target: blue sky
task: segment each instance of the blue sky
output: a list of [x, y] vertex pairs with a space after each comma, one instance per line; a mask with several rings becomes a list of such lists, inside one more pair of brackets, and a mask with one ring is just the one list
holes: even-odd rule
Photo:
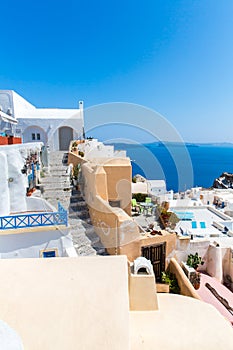
[[109, 102], [126, 102], [139, 104], [155, 110], [165, 117], [178, 131], [186, 142], [233, 142], [233, 123], [232, 119], [233, 103], [232, 95], [233, 91], [233, 0], [176, 0], [114, 1], [43, 0], [36, 2], [25, 0], [19, 1], [13, 0], [1, 3], [1, 44], [0, 67], [0, 88], [14, 90], [38, 107], [60, 107], [75, 108], [79, 99], [83, 99], [86, 107]]

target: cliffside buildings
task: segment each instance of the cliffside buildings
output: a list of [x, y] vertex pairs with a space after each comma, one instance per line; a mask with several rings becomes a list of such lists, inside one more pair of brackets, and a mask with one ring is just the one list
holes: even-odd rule
[[[232, 327], [217, 311], [202, 301], [184, 274], [173, 255], [179, 258], [177, 251], [182, 252], [190, 248], [190, 237], [177, 240], [176, 233], [165, 230], [157, 231], [155, 236], [138, 225], [131, 215], [132, 179], [130, 160], [123, 151], [115, 152], [113, 146], [106, 146], [94, 139], [81, 140], [83, 123], [82, 105], [74, 116], [70, 122], [69, 118], [63, 120], [64, 112], [38, 110], [12, 92], [3, 90], [4, 113], [14, 118], [13, 112], [18, 120], [17, 131], [13, 122], [11, 132], [20, 132], [25, 143], [21, 145], [9, 145], [0, 147], [0, 160], [2, 167], [0, 186], [3, 202], [0, 206], [0, 258], [0, 271], [2, 278], [2, 287], [0, 291], [1, 318], [16, 330], [25, 348], [42, 349], [152, 349], [156, 348], [185, 350], [191, 346], [195, 349], [231, 349], [233, 338]], [[95, 231], [110, 254], [122, 256], [64, 258], [73, 247], [68, 225], [67, 212], [60, 204], [56, 210], [44, 200], [33, 195], [26, 197], [26, 192], [30, 187], [31, 181], [28, 176], [27, 158], [31, 163], [36, 159], [41, 166], [43, 156], [42, 141], [52, 150], [69, 150], [68, 160], [77, 174], [78, 186], [83, 193]], [[181, 290], [181, 295], [162, 294], [159, 279], [168, 266], [171, 272], [175, 273]], [[149, 194], [171, 200], [172, 194], [167, 194], [164, 182], [151, 182], [150, 181]], [[217, 249], [209, 249], [208, 261], [215, 259], [232, 273], [232, 264], [228, 266], [228, 260], [221, 261], [222, 256]], [[197, 192], [195, 200], [189, 199], [189, 203], [200, 203]], [[142, 256], [147, 257], [147, 264], [137, 258]], [[11, 260], [10, 258], [34, 258], [32, 259]], [[39, 258], [57, 257], [55, 259], [34, 259]], [[215, 273], [213, 265], [209, 265], [212, 269], [211, 273]], [[77, 129], [74, 120], [79, 122]], [[148, 269], [148, 259], [151, 263]]]
[[27, 101], [22, 97], [12, 90], [0, 90], [0, 111], [2, 114], [2, 120], [5, 124], [3, 128], [7, 134], [13, 134], [22, 137], [23, 143], [32, 142], [43, 142], [44, 145], [49, 147], [51, 151], [62, 150], [67, 150], [71, 140], [81, 138], [83, 134], [83, 101], [79, 101], [79, 108], [75, 109], [40, 108], [37, 108]]

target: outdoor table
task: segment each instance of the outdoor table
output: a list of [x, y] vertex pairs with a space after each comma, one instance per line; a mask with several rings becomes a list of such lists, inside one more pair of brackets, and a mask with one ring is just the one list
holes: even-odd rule
[[150, 208], [154, 208], [155, 206], [153, 203], [149, 202], [150, 203], [144, 202], [140, 202], [140, 206], [143, 207], [143, 213], [146, 215], [148, 215], [148, 211]]

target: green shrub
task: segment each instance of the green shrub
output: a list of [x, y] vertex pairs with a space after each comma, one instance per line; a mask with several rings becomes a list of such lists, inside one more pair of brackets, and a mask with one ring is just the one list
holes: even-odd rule
[[145, 198], [148, 196], [146, 194], [138, 193], [134, 194], [133, 194], [132, 198], [135, 198], [137, 202], [145, 202]]
[[178, 282], [176, 278], [175, 274], [172, 273], [168, 271], [164, 272], [162, 272], [162, 282], [169, 284], [169, 289], [170, 293], [176, 294], [180, 294], [180, 286], [179, 288]]
[[197, 268], [199, 264], [203, 264], [204, 263], [201, 258], [198, 254], [197, 252], [193, 255], [194, 254], [189, 254], [187, 260], [187, 262], [186, 262], [189, 267], [193, 267], [195, 269]]

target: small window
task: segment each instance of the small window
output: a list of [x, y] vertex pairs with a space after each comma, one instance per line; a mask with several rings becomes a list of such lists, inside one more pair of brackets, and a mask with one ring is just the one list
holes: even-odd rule
[[43, 258], [51, 258], [56, 257], [58, 256], [58, 252], [56, 248], [52, 249], [48, 249], [42, 250], [40, 252], [40, 257]]
[[37, 133], [37, 140], [38, 140], [42, 139], [40, 137], [40, 133]]
[[116, 207], [120, 208], [121, 206], [121, 201], [119, 200], [109, 200], [109, 205], [112, 207]]
[[35, 133], [32, 133], [32, 140], [35, 140]]

